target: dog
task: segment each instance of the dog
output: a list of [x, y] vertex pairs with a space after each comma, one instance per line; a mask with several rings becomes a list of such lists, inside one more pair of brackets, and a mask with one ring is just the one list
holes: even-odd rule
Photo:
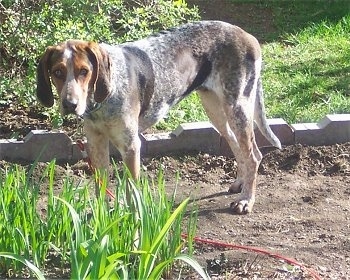
[[260, 74], [262, 62], [261, 50], [257, 39], [239, 27], [220, 21], [199, 21], [166, 30], [141, 40], [115, 45], [75, 40], [69, 40], [58, 45], [48, 47], [40, 59], [37, 69], [37, 97], [42, 104], [48, 107], [54, 106], [54, 99], [51, 83], [55, 86], [59, 96], [60, 111], [62, 115], [75, 114], [84, 118], [84, 130], [88, 141], [89, 153], [93, 166], [100, 170], [107, 170], [109, 163], [109, 140], [118, 149], [124, 162], [134, 178], [138, 178], [140, 171], [140, 133], [156, 123], [166, 115], [170, 108], [194, 91], [198, 93], [207, 115], [214, 126], [227, 141], [235, 156], [238, 166], [237, 177], [228, 191], [241, 194], [230, 206], [235, 213], [243, 214], [251, 212], [255, 201], [256, 184], [258, 167], [262, 159], [262, 155], [257, 146], [254, 133], [254, 121], [265, 138], [275, 147], [281, 148], [281, 143], [271, 130], [267, 123], [264, 105], [262, 83]]

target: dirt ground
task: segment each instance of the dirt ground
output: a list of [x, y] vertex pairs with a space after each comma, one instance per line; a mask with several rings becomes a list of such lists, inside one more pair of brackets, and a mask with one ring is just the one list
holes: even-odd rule
[[[347, 279], [350, 275], [350, 157], [350, 143], [325, 147], [303, 147], [299, 145], [286, 147], [282, 150], [269, 151], [265, 156], [259, 170], [257, 199], [253, 213], [243, 216], [231, 214], [229, 206], [236, 196], [226, 193], [236, 170], [234, 159], [204, 155], [190, 156], [178, 158], [168, 157], [155, 160], [143, 160], [148, 172], [152, 173], [153, 167], [162, 164], [166, 171], [169, 190], [174, 184], [175, 173], [180, 170], [181, 178], [178, 185], [177, 193], [184, 198], [191, 195], [199, 206], [198, 237], [234, 244], [253, 246], [294, 259], [312, 269], [322, 279]], [[286, 265], [282, 260], [277, 260], [260, 254], [237, 250], [226, 250], [213, 246], [206, 245], [197, 251], [198, 257], [202, 262], [207, 264], [212, 276], [220, 275], [219, 279], [312, 279], [310, 272]]]
[[[349, 279], [350, 267], [350, 143], [323, 147], [304, 147], [300, 145], [288, 146], [280, 150], [264, 151], [265, 156], [259, 169], [256, 203], [253, 212], [248, 215], [237, 215], [232, 212], [229, 206], [236, 196], [226, 192], [236, 176], [236, 164], [233, 158], [203, 154], [197, 154], [181, 156], [169, 156], [158, 158], [143, 158], [142, 163], [145, 174], [156, 179], [160, 165], [164, 171], [167, 191], [171, 194], [176, 186], [177, 199], [181, 201], [189, 196], [193, 198], [193, 202], [198, 208], [198, 224], [197, 237], [207, 240], [235, 245], [245, 245], [265, 250], [273, 254], [278, 254], [282, 258], [274, 258], [255, 252], [199, 243], [196, 244], [195, 257], [207, 269], [213, 279]], [[88, 176], [89, 171], [86, 163], [81, 161], [71, 166], [56, 166], [55, 181], [62, 182], [68, 174], [78, 181]], [[47, 164], [40, 162], [33, 175], [40, 177]], [[301, 268], [284, 261], [282, 257], [294, 259], [305, 266]], [[68, 276], [57, 274], [56, 268], [52, 277]], [[198, 279], [193, 275], [187, 275], [186, 279]], [[42, 185], [43, 195], [47, 192]], [[58, 183], [56, 192], [60, 188]], [[178, 182], [177, 172], [180, 176]]]

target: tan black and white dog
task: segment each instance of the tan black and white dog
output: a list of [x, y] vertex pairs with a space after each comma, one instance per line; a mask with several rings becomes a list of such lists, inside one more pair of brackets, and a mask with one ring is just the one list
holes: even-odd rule
[[89, 146], [89, 155], [95, 168], [106, 169], [109, 164], [109, 140], [119, 150], [125, 163], [135, 178], [139, 177], [140, 163], [140, 144], [139, 133], [157, 122], [166, 115], [169, 109], [196, 89], [212, 123], [228, 142], [238, 162], [238, 176], [230, 188], [231, 192], [241, 192], [240, 197], [230, 205], [236, 213], [251, 213], [255, 198], [257, 172], [262, 156], [255, 141], [254, 130], [254, 120], [264, 136], [276, 147], [281, 148], [280, 142], [267, 125], [264, 106], [262, 84], [260, 74], [262, 61], [260, 45], [255, 38], [238, 27], [219, 21], [203, 21], [188, 24], [159, 33], [138, 41], [117, 45], [71, 40], [55, 46], [48, 47], [41, 59], [37, 69], [37, 95], [42, 104], [51, 107], [54, 103], [51, 82], [58, 90], [61, 114], [75, 114], [84, 117], [84, 127]]

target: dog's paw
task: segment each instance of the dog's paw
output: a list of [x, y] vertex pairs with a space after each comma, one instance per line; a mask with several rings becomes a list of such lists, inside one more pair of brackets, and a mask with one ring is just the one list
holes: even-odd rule
[[246, 214], [251, 213], [253, 208], [254, 202], [253, 200], [241, 199], [242, 200], [238, 200], [231, 203], [230, 207], [233, 211], [234, 213], [239, 214]]
[[240, 179], [236, 179], [233, 183], [229, 188], [228, 192], [232, 194], [240, 193], [242, 191], [243, 185], [243, 181]]

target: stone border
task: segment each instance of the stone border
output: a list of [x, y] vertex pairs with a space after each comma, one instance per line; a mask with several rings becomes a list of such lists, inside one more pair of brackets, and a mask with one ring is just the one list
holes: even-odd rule
[[[141, 135], [142, 147], [142, 155], [146, 157], [162, 156], [172, 154], [184, 154], [192, 151], [209, 153], [219, 155], [231, 156], [232, 154], [226, 142], [209, 122], [199, 122], [195, 123], [186, 123], [181, 125], [172, 132], [168, 133], [144, 134]], [[37, 160], [45, 162], [55, 158], [58, 162], [74, 163], [82, 159], [81, 152], [77, 144], [73, 141], [63, 132], [59, 131], [33, 130], [21, 141], [10, 139], [0, 139], [0, 160], [5, 160], [13, 162], [20, 161], [30, 162]], [[283, 119], [269, 119], [268, 123], [283, 145], [290, 145], [298, 143], [305, 145], [317, 146], [322, 145], [329, 145], [346, 142], [350, 142], [350, 114], [337, 114], [333, 115], [328, 115], [318, 123], [305, 123], [288, 125]], [[259, 147], [267, 147], [271, 146], [256, 128], [256, 140]], [[118, 153], [115, 148], [111, 147], [111, 155], [117, 156]]]

